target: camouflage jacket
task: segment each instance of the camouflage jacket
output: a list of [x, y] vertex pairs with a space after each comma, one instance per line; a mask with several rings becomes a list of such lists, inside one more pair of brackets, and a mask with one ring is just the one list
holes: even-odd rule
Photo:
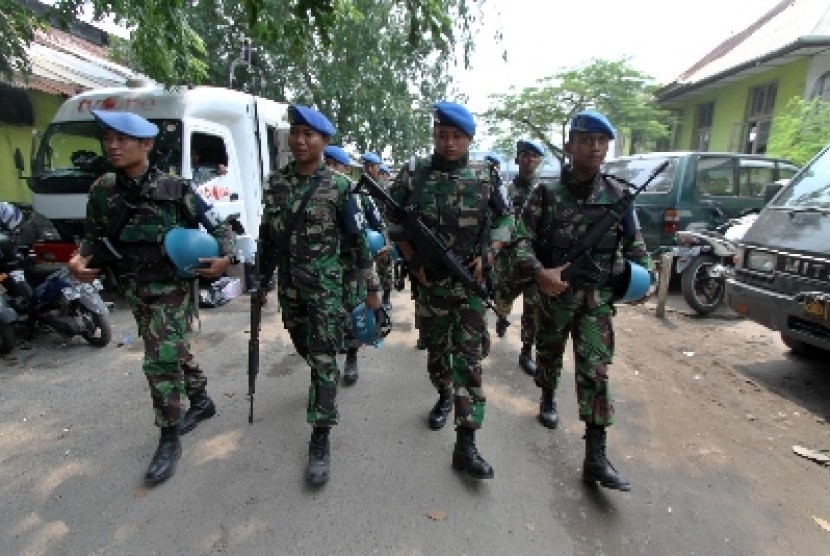
[[[349, 198], [353, 194], [351, 183], [344, 175], [330, 170], [322, 162], [313, 176], [308, 177], [296, 175], [296, 163], [292, 162], [270, 175], [264, 195], [264, 206], [260, 234], [261, 261], [264, 281], [278, 268], [281, 278], [312, 282], [314, 287], [339, 287], [344, 273], [354, 269], [352, 265], [371, 263], [368, 244], [363, 234], [357, 234], [357, 251], [359, 255], [354, 261], [349, 255], [349, 239], [346, 235], [343, 224]], [[290, 219], [299, 207], [305, 194], [316, 183], [318, 184], [301, 215], [296, 218], [294, 227], [289, 236], [285, 234]]]
[[[188, 181], [151, 168], [148, 172], [135, 178], [128, 177], [121, 172], [107, 173], [94, 182], [90, 190], [86, 212], [85, 232], [80, 244], [80, 253], [85, 256], [93, 254], [93, 261], [100, 256], [120, 275], [137, 275], [140, 280], [144, 274], [144, 281], [173, 279], [175, 275], [173, 264], [164, 253], [163, 244], [166, 233], [174, 227], [198, 228], [200, 224], [206, 227], [219, 243], [221, 257], [235, 253], [235, 243], [229, 227], [219, 219]], [[101, 242], [105, 239], [127, 257], [115, 261]]]
[[[482, 248], [494, 241], [509, 241], [513, 219], [508, 207], [499, 209], [492, 200], [498, 186], [497, 178], [485, 164], [468, 165], [466, 157], [457, 163], [449, 163], [434, 156], [415, 160], [410, 165], [399, 172], [390, 190], [390, 195], [401, 206], [415, 205], [422, 221], [440, 237], [462, 262], [469, 262], [481, 254]], [[390, 236], [393, 241], [408, 241], [409, 237], [402, 223], [390, 218], [389, 227]], [[424, 267], [427, 272], [434, 271], [439, 275], [447, 269], [442, 269], [439, 261], [424, 259]]]
[[[610, 177], [597, 173], [586, 196], [577, 195], [574, 191], [577, 184], [571, 173], [565, 170], [561, 178], [551, 183], [544, 183], [534, 189], [523, 208], [514, 236], [515, 246], [515, 262], [519, 276], [531, 277], [540, 262], [547, 269], [558, 264], [568, 251], [623, 193], [625, 185]], [[591, 259], [604, 276], [598, 283], [585, 282], [577, 276], [570, 280], [576, 288], [604, 288], [612, 275], [622, 274], [625, 260], [630, 260], [652, 272], [653, 265], [646, 248], [634, 210], [632, 205], [624, 218], [607, 232], [592, 248], [590, 254]]]

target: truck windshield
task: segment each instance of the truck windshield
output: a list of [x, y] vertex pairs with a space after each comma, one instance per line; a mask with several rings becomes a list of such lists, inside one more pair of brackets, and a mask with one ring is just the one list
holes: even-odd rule
[[[111, 169], [104, 152], [101, 140], [101, 128], [94, 120], [54, 123], [48, 127], [42, 139], [32, 167], [33, 178], [60, 178], [97, 177]], [[153, 150], [150, 155], [151, 164], [157, 165], [163, 171], [172, 171], [176, 174], [181, 167], [181, 157], [182, 123], [176, 120], [152, 121], [159, 126], [160, 132], [156, 139]]]
[[[654, 158], [639, 158], [612, 160], [605, 164], [602, 169], [602, 173], [613, 175], [618, 178], [640, 186], [658, 166], [664, 162], [667, 158], [652, 157]], [[677, 163], [676, 158], [668, 158], [670, 165], [656, 177], [642, 193], [665, 193], [671, 190]]]
[[772, 205], [784, 208], [813, 208], [823, 210], [830, 210], [830, 147], [826, 149], [814, 160], [775, 199]]

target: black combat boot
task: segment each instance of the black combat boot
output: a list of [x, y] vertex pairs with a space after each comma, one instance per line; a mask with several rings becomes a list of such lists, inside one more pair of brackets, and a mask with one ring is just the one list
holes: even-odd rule
[[542, 394], [540, 404], [540, 411], [538, 417], [539, 420], [542, 425], [548, 428], [553, 429], [557, 428], [559, 419], [553, 390], [542, 389]]
[[599, 482], [601, 486], [622, 491], [630, 491], [630, 483], [617, 472], [606, 456], [606, 432], [605, 427], [589, 424], [586, 428], [586, 449], [583, 470], [583, 481], [591, 483]]
[[429, 414], [428, 422], [431, 430], [440, 430], [445, 426], [448, 416], [453, 407], [454, 399], [453, 387], [446, 386], [439, 391], [439, 398]]
[[347, 351], [343, 375], [344, 384], [351, 385], [355, 383], [358, 379], [357, 348], [349, 348]]
[[383, 289], [382, 300], [382, 304], [384, 308], [388, 311], [392, 310], [391, 302], [390, 298], [391, 292], [389, 289], [385, 289], [384, 291]]
[[150, 486], [158, 484], [168, 479], [174, 474], [177, 462], [180, 457], [182, 452], [178, 427], [161, 427], [161, 434], [159, 444], [148, 469], [145, 476], [145, 483]]
[[306, 476], [309, 483], [316, 485], [325, 484], [329, 478], [330, 470], [330, 460], [329, 437], [330, 427], [314, 426], [309, 445], [309, 461]]
[[207, 419], [215, 415], [216, 411], [214, 403], [207, 394], [206, 390], [203, 389], [196, 392], [190, 399], [190, 406], [185, 415], [179, 427], [180, 434], [186, 434], [195, 428], [200, 421]]
[[452, 457], [452, 467], [457, 470], [466, 472], [469, 477], [476, 479], [490, 479], [494, 477], [494, 472], [492, 467], [481, 457], [475, 445], [475, 430], [464, 427], [457, 428], [457, 438]]
[[504, 337], [506, 333], [509, 323], [505, 318], [499, 318], [496, 323], [496, 332], [498, 337]]
[[537, 371], [537, 367], [532, 354], [533, 343], [525, 343], [520, 351], [519, 364], [523, 371], [530, 376], [535, 377]]

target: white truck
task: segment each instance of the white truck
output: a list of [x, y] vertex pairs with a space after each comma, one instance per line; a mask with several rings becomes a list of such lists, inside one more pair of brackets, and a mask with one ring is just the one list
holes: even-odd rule
[[246, 233], [236, 239], [245, 261], [252, 261], [262, 213], [262, 191], [268, 172], [289, 162], [287, 105], [234, 90], [211, 87], [184, 87], [167, 90], [155, 83], [129, 82], [126, 87], [99, 89], [80, 94], [65, 101], [44, 133], [34, 156], [29, 186], [33, 193], [33, 209], [53, 222], [60, 235], [62, 243], [41, 244], [35, 247], [42, 260], [65, 262], [82, 232], [87, 196], [91, 183], [109, 168], [101, 142], [101, 130], [90, 111], [101, 109], [132, 111], [157, 124], [160, 130], [150, 160], [163, 171], [193, 180], [204, 197], [225, 217], [237, 213]]

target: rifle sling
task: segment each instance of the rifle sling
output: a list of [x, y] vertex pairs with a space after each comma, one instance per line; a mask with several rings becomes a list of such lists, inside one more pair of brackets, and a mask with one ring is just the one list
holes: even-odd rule
[[311, 197], [323, 181], [323, 176], [319, 174], [311, 184], [303, 196], [299, 206], [287, 219], [285, 228], [277, 242], [281, 249], [288, 252], [290, 248], [290, 237], [299, 221], [300, 216], [302, 215]]

